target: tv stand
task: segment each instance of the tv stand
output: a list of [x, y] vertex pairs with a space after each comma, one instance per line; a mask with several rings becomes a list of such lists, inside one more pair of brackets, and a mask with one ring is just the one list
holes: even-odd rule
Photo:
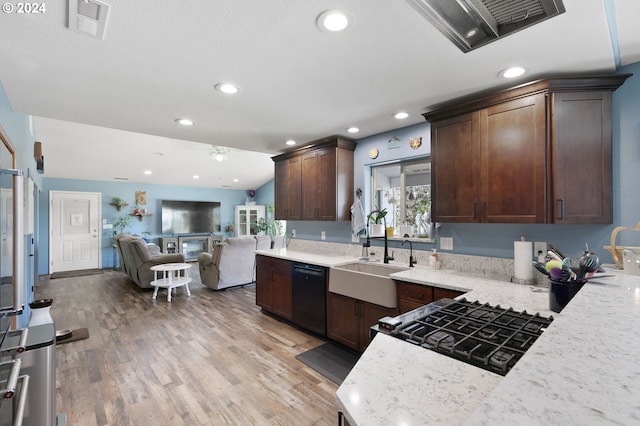
[[161, 238], [161, 248], [163, 253], [182, 253], [185, 257], [185, 261], [195, 261], [201, 252], [205, 252], [212, 253], [214, 245], [218, 242], [222, 240], [223, 237], [219, 235], [184, 235], [186, 236], [170, 237], [165, 237]]

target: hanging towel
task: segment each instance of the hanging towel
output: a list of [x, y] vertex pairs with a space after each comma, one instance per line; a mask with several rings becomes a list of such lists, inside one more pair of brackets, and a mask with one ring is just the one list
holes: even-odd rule
[[359, 198], [356, 198], [355, 202], [351, 207], [351, 215], [352, 223], [351, 221], [352, 229], [352, 234], [357, 237], [362, 231], [366, 229], [366, 222], [364, 210]]

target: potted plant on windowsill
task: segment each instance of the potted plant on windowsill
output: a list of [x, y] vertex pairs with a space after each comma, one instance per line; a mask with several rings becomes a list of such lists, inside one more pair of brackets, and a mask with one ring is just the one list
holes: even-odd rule
[[379, 237], [384, 236], [386, 231], [383, 223], [382, 222], [387, 213], [386, 208], [381, 210], [375, 210], [368, 215], [369, 223], [370, 224], [369, 235], [372, 237]]

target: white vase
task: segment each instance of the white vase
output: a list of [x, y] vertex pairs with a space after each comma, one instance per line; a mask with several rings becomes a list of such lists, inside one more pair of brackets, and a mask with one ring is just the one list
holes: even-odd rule
[[383, 224], [370, 224], [370, 236], [373, 237], [380, 237], [384, 236], [385, 232], [385, 228]]

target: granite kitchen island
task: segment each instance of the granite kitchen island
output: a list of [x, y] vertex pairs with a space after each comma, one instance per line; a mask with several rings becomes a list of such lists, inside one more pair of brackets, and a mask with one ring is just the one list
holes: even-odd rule
[[640, 364], [636, 360], [640, 347], [640, 277], [623, 274], [613, 266], [606, 266], [608, 278], [593, 278], [560, 314], [549, 311], [548, 293], [536, 287], [483, 279], [453, 271], [436, 271], [418, 268], [394, 274], [394, 278], [415, 283], [468, 291], [463, 297], [469, 300], [553, 316], [555, 320], [505, 377], [496, 374], [383, 334], [378, 334], [338, 390], [336, 399], [351, 425], [399, 425], [445, 424], [500, 425], [640, 424], [640, 406], [636, 400], [640, 392]]

